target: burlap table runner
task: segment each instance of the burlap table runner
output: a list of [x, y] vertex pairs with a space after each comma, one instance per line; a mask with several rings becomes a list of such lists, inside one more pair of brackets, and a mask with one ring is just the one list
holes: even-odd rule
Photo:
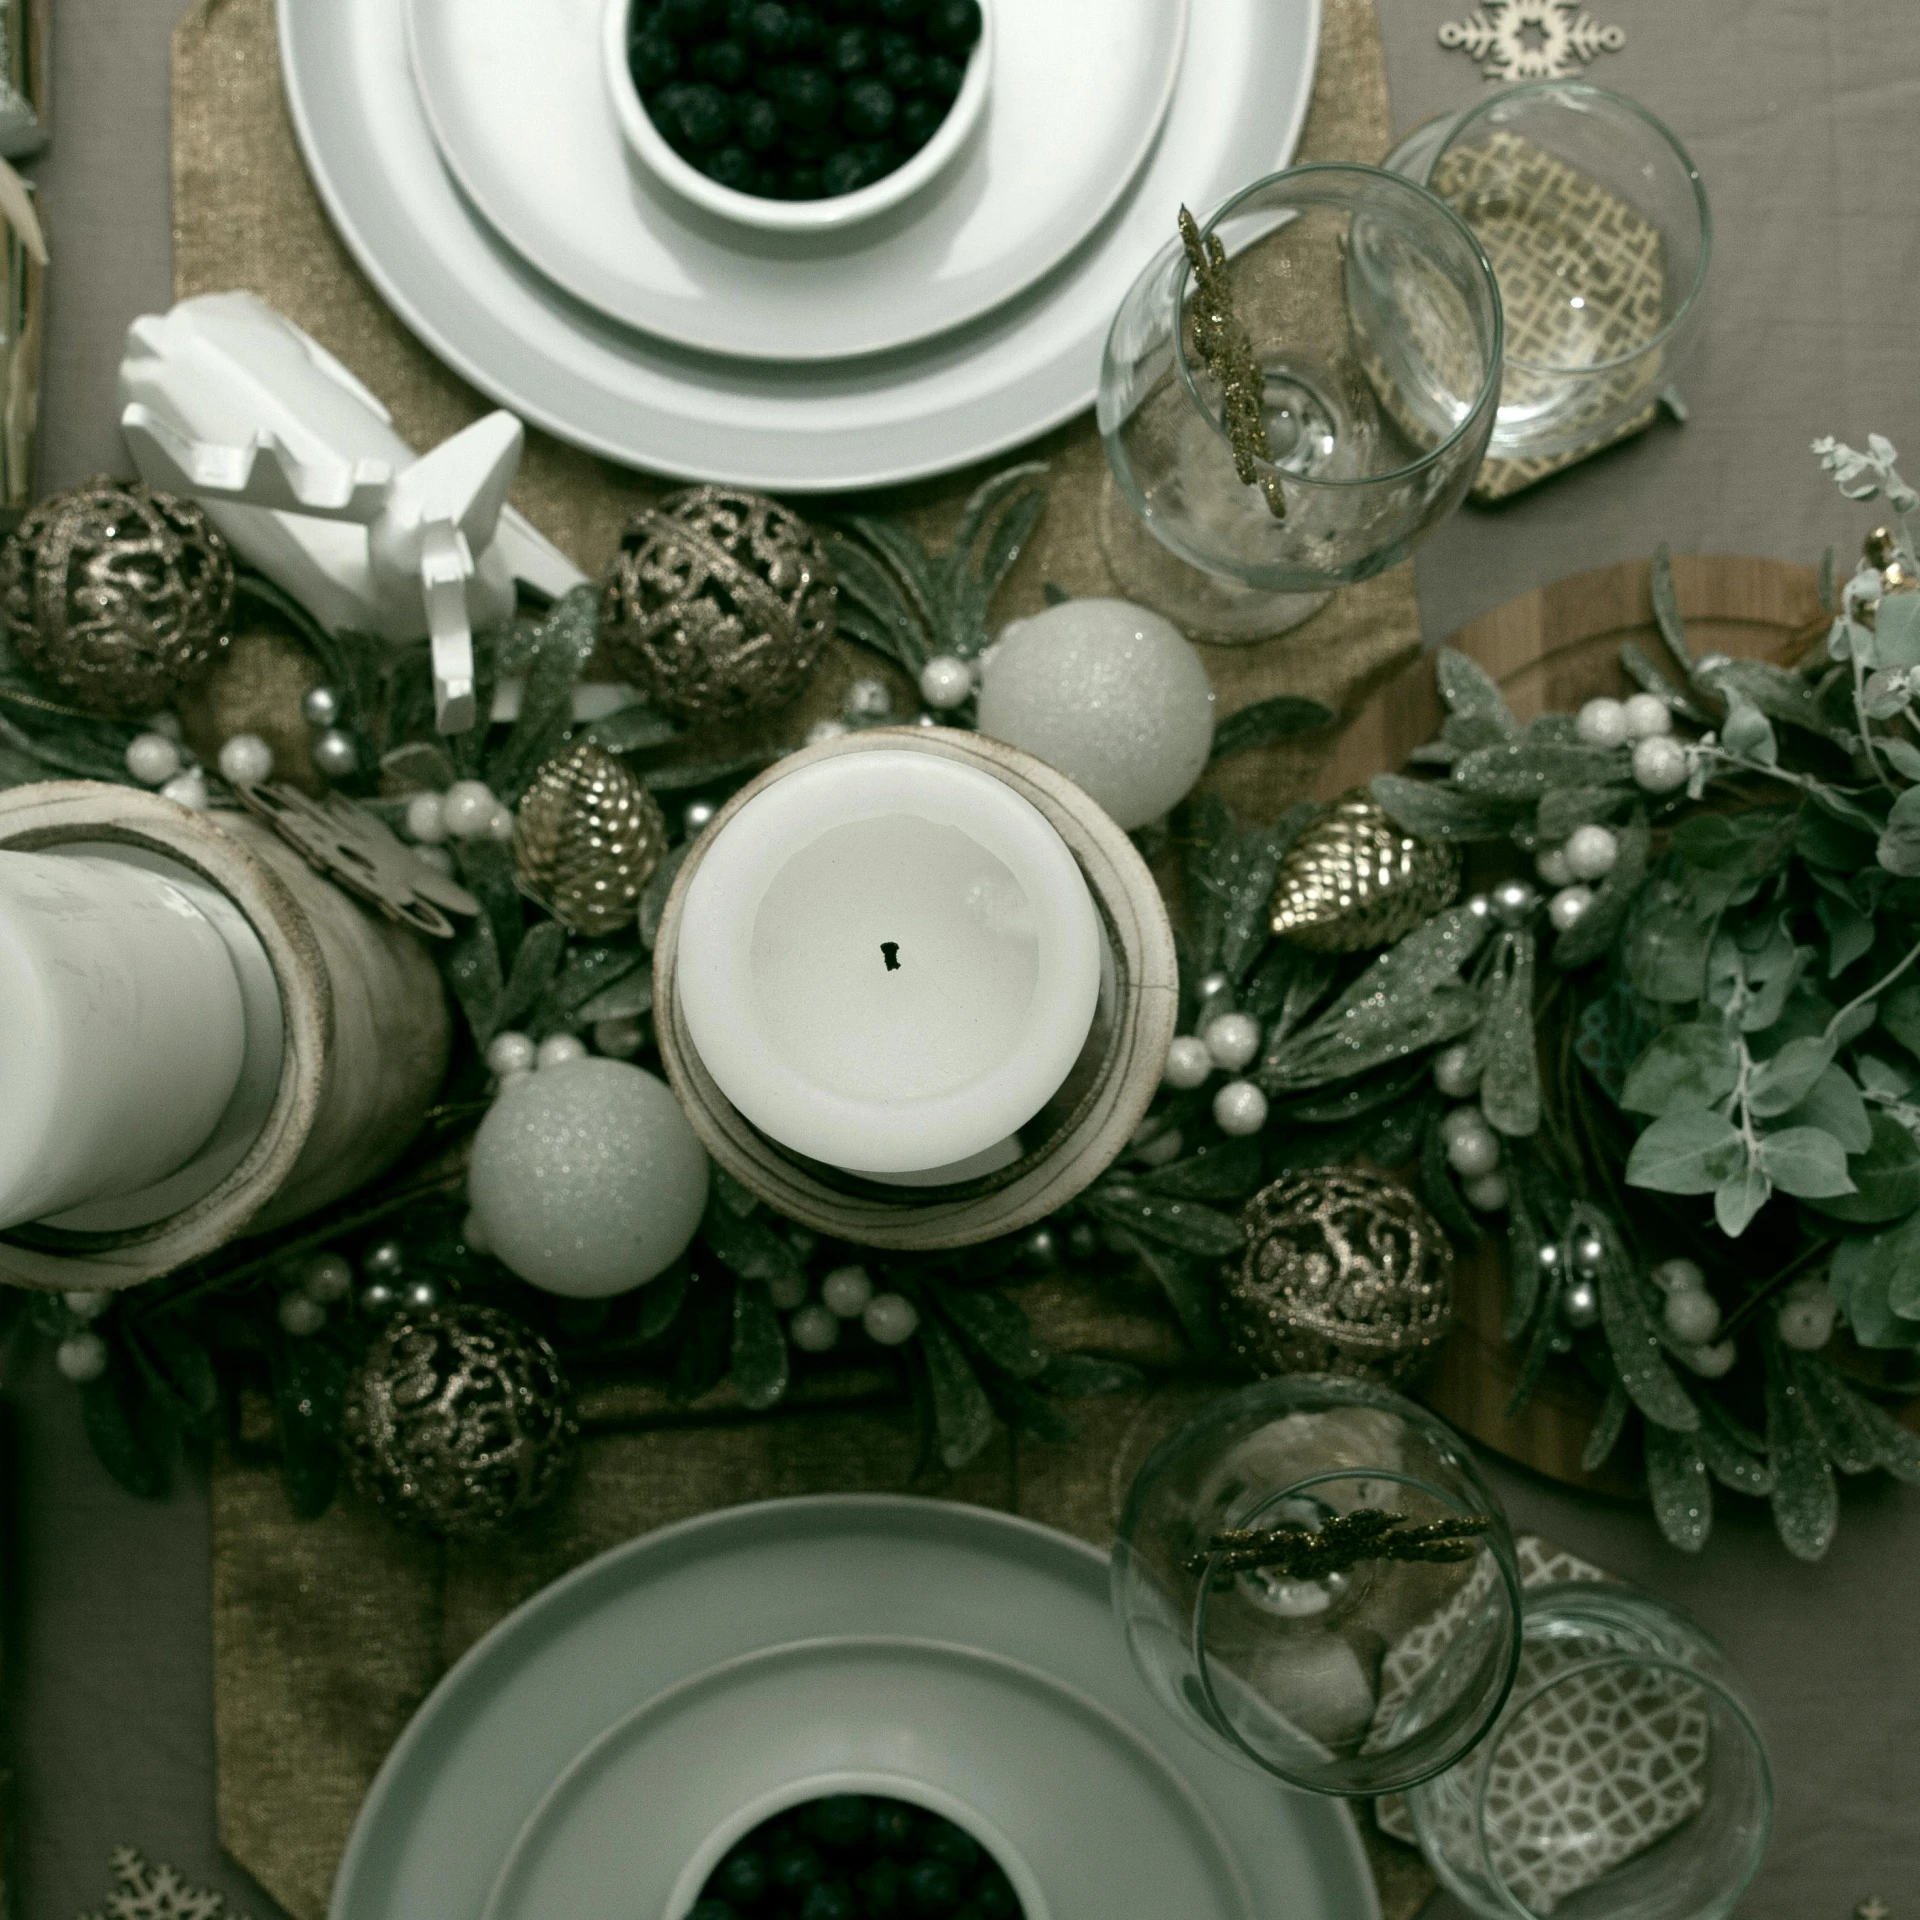
[[[935, 1487], [913, 1478], [919, 1443], [907, 1408], [873, 1391], [800, 1405], [773, 1417], [741, 1415], [722, 1392], [689, 1410], [637, 1387], [588, 1396], [583, 1468], [565, 1505], [507, 1545], [467, 1551], [412, 1543], [349, 1501], [312, 1524], [292, 1521], [270, 1462], [230, 1452], [213, 1469], [214, 1615], [219, 1815], [223, 1844], [299, 1920], [318, 1920], [353, 1817], [381, 1760], [422, 1698], [451, 1663], [503, 1614], [578, 1562], [647, 1530], [724, 1504], [816, 1492], [920, 1490], [1016, 1512], [1105, 1546], [1112, 1536], [1117, 1488], [1145, 1433], [1169, 1422], [1183, 1399], [1181, 1343], [1164, 1319], [1063, 1278], [1026, 1288], [1025, 1304], [1049, 1340], [1134, 1361], [1153, 1384], [1083, 1408], [1080, 1441], [1057, 1447], [1002, 1435], [979, 1462]], [[297, 156], [281, 88], [271, 0], [203, 0], [175, 37], [173, 142], [176, 294], [250, 288], [305, 327], [385, 400], [402, 435], [425, 447], [460, 429], [491, 405], [437, 362], [387, 311], [335, 237]], [[1348, 714], [1419, 645], [1411, 572], [1408, 567], [1341, 594], [1308, 625], [1256, 647], [1203, 650], [1225, 711], [1281, 691], [1309, 694]], [[1021, 452], [1051, 462], [1051, 507], [1001, 602], [1006, 614], [1037, 610], [1047, 580], [1078, 594], [1115, 593], [1096, 536], [1105, 460], [1089, 417]], [[1370, 0], [1326, 0], [1320, 63], [1300, 158], [1378, 160], [1390, 136], [1382, 50]], [[514, 501], [590, 574], [605, 564], [626, 517], [662, 486], [532, 432]], [[1208, 780], [1247, 817], [1271, 816], [1310, 784], [1328, 748], [1323, 741], [1242, 757]], [[986, 467], [868, 502], [909, 515], [936, 541]], [[1414, 1912], [1432, 1885], [1416, 1857], [1368, 1832], [1389, 1920]]]

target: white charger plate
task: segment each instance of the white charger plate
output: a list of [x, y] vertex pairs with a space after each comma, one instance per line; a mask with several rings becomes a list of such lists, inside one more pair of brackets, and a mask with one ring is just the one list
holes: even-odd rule
[[1168, 237], [1183, 201], [1199, 213], [1291, 157], [1311, 92], [1321, 0], [1211, 0], [1191, 12], [1185, 53], [1161, 135], [1130, 192], [1067, 262], [983, 320], [895, 354], [822, 367], [766, 365], [701, 356], [621, 327], [571, 299], [523, 261], [468, 206], [442, 162], [410, 75], [403, 10], [391, 0], [277, 0], [283, 71], [294, 124], [314, 182], [345, 242], [393, 310], [443, 360], [497, 402], [558, 437], [626, 466], [792, 493], [842, 491], [907, 481], [985, 460], [1058, 424], [1092, 403], [1106, 330], [1127, 286]]
[[[1350, 1814], [1341, 1802], [1303, 1795], [1216, 1755], [1167, 1716], [1136, 1676], [1108, 1608], [1106, 1557], [1056, 1532], [975, 1507], [884, 1496], [829, 1496], [730, 1509], [665, 1529], [618, 1548], [555, 1583], [491, 1630], [436, 1687], [390, 1755], [361, 1810], [334, 1885], [330, 1920], [476, 1920], [500, 1882], [504, 1901], [517, 1883], [505, 1871], [518, 1835], [576, 1761], [588, 1786], [598, 1777], [589, 1750], [629, 1716], [680, 1683], [773, 1646], [822, 1639], [925, 1639], [1022, 1663], [1119, 1720], [1204, 1810], [1232, 1867], [1228, 1905], [1181, 1909], [1186, 1920], [1378, 1920], [1378, 1904]], [[1053, 1792], [1043, 1767], [1026, 1775], [1036, 1796]], [[1127, 1907], [1112, 1913], [1158, 1920], [1169, 1910]], [[635, 1920], [657, 1920], [660, 1909], [627, 1904]], [[645, 1799], [629, 1803], [634, 1825], [649, 1820]]]
[[886, 351], [953, 329], [1001, 304], [1047, 273], [1095, 229], [1132, 182], [1161, 128], [1178, 75], [1189, 0], [1000, 0], [986, 118], [958, 162], [912, 202], [847, 234], [811, 237], [758, 234], [706, 215], [657, 182], [631, 153], [610, 104], [601, 43], [606, 0], [407, 0], [412, 72], [442, 156], [468, 196], [508, 243], [557, 285], [615, 320], [687, 347], [758, 359], [817, 362]]

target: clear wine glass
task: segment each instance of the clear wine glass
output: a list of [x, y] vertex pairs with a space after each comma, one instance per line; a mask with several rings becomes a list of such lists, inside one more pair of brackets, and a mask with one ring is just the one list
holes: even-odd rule
[[[1725, 1920], [1757, 1872], [1770, 1833], [1773, 1798], [1770, 1768], [1751, 1703], [1723, 1653], [1695, 1623], [1650, 1597], [1617, 1583], [1579, 1582], [1534, 1589], [1526, 1594], [1521, 1665], [1515, 1688], [1490, 1735], [1460, 1765], [1412, 1790], [1406, 1803], [1424, 1854], [1443, 1883], [1476, 1915], [1501, 1920]], [[1396, 1737], [1413, 1738], [1423, 1708], [1415, 1700], [1396, 1721]]]
[[[1520, 1648], [1520, 1589], [1511, 1536], [1499, 1505], [1461, 1441], [1440, 1422], [1397, 1394], [1360, 1382], [1306, 1374], [1266, 1382], [1216, 1400], [1157, 1447], [1132, 1484], [1111, 1563], [1112, 1601], [1139, 1671], [1165, 1706], [1203, 1739], [1301, 1788], [1362, 1797], [1395, 1791], [1454, 1764], [1490, 1727], [1512, 1683]], [[1473, 1521], [1459, 1560], [1410, 1560], [1366, 1554], [1346, 1566], [1303, 1578], [1269, 1566], [1231, 1570], [1217, 1547], [1225, 1531], [1321, 1530], [1352, 1514], [1395, 1516], [1402, 1527]]]
[[1225, 249], [1225, 277], [1257, 367], [1269, 450], [1243, 484], [1229, 433], [1225, 389], [1194, 343], [1195, 271], [1178, 239], [1156, 256], [1123, 299], [1107, 339], [1096, 413], [1113, 476], [1102, 518], [1106, 558], [1126, 591], [1202, 639], [1246, 641], [1281, 631], [1310, 615], [1336, 586], [1365, 579], [1404, 559], [1459, 502], [1480, 462], [1494, 416], [1503, 350], [1499, 291], [1484, 252], [1462, 219], [1425, 190], [1379, 168], [1309, 164], [1263, 179], [1230, 198], [1202, 229]]

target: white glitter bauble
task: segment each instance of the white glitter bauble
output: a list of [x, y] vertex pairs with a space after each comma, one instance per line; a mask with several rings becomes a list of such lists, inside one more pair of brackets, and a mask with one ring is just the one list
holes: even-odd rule
[[208, 807], [209, 797], [204, 776], [199, 769], [193, 768], [179, 774], [165, 783], [160, 790], [162, 797], [190, 810], [203, 811]]
[[1547, 886], [1557, 889], [1570, 884], [1574, 877], [1564, 849], [1556, 848], [1544, 852], [1537, 856], [1535, 864], [1537, 877]]
[[105, 1373], [108, 1362], [108, 1351], [105, 1341], [98, 1335], [91, 1332], [81, 1332], [71, 1336], [59, 1343], [55, 1354], [56, 1364], [63, 1377], [76, 1384], [85, 1384], [99, 1378]]
[[1237, 1073], [1251, 1063], [1260, 1048], [1261, 1031], [1257, 1021], [1244, 1013], [1226, 1013], [1209, 1022], [1202, 1036], [1212, 1063], [1224, 1071]]
[[1663, 1315], [1666, 1326], [1675, 1339], [1691, 1346], [1703, 1346], [1711, 1342], [1720, 1328], [1721, 1314], [1718, 1304], [1704, 1288], [1683, 1288], [1670, 1291], [1664, 1304]]
[[218, 763], [221, 776], [233, 784], [255, 784], [271, 779], [275, 758], [267, 742], [255, 733], [239, 733], [230, 737], [219, 750]]
[[978, 731], [1029, 752], [1074, 780], [1125, 829], [1141, 827], [1163, 815], [1187, 794], [1206, 766], [1213, 739], [1213, 694], [1198, 654], [1177, 629], [1159, 615], [1118, 600], [1079, 598], [1010, 625], [983, 664]]
[[822, 1301], [829, 1311], [843, 1319], [860, 1318], [875, 1295], [874, 1285], [866, 1270], [859, 1266], [847, 1266], [829, 1272], [821, 1284]]
[[303, 717], [312, 728], [325, 729], [335, 727], [342, 709], [338, 694], [332, 689], [323, 685], [309, 689], [302, 699], [301, 708]]
[[889, 1293], [878, 1295], [869, 1303], [862, 1316], [862, 1324], [869, 1337], [881, 1346], [899, 1346], [911, 1339], [918, 1329], [919, 1315], [913, 1304], [902, 1295]]
[[1552, 897], [1548, 907], [1548, 918], [1555, 930], [1563, 933], [1572, 929], [1592, 906], [1594, 895], [1590, 887], [1575, 884], [1562, 889]]
[[1178, 1037], [1171, 1043], [1163, 1075], [1166, 1084], [1178, 1090], [1188, 1090], [1202, 1086], [1213, 1070], [1212, 1057], [1205, 1041], [1191, 1035]]
[[1236, 1137], [1250, 1136], [1260, 1131], [1268, 1117], [1268, 1101], [1261, 1089], [1251, 1081], [1235, 1080], [1221, 1087], [1215, 1095], [1212, 1108], [1215, 1121], [1223, 1133]]
[[484, 1057], [488, 1070], [497, 1076], [529, 1072], [535, 1068], [539, 1051], [529, 1035], [515, 1031], [497, 1033], [488, 1044]]
[[1689, 1368], [1701, 1377], [1715, 1379], [1722, 1377], [1731, 1370], [1737, 1357], [1737, 1347], [1734, 1341], [1726, 1340], [1716, 1344], [1689, 1351], [1682, 1356]]
[[178, 745], [165, 735], [157, 732], [146, 732], [135, 737], [126, 748], [125, 765], [132, 778], [148, 787], [161, 787], [181, 771], [182, 759]]
[[1582, 744], [1608, 749], [1623, 744], [1627, 737], [1625, 714], [1622, 701], [1601, 696], [1588, 701], [1580, 708], [1575, 720], [1575, 733]]
[[1463, 1100], [1473, 1095], [1478, 1089], [1482, 1076], [1482, 1069], [1474, 1059], [1471, 1049], [1463, 1043], [1445, 1047], [1433, 1059], [1432, 1072], [1436, 1089], [1447, 1098]]
[[467, 780], [455, 782], [441, 799], [445, 833], [454, 839], [479, 839], [490, 834], [498, 803], [489, 788], [479, 781]]
[[1623, 703], [1622, 715], [1626, 736], [1630, 741], [1668, 734], [1674, 729], [1672, 715], [1667, 703], [1654, 694], [1643, 692], [1632, 696]]
[[800, 1307], [792, 1316], [788, 1324], [788, 1334], [794, 1346], [805, 1352], [824, 1353], [836, 1345], [840, 1336], [840, 1321], [823, 1305], [813, 1304]]
[[[1475, 1128], [1462, 1130], [1446, 1145], [1448, 1163], [1463, 1180], [1477, 1180], [1495, 1172], [1500, 1165], [1501, 1151], [1498, 1137], [1482, 1120]], [[1476, 1109], [1466, 1109], [1477, 1114]]]
[[1660, 1263], [1653, 1268], [1651, 1276], [1657, 1286], [1669, 1293], [1702, 1289], [1705, 1285], [1704, 1272], [1696, 1262], [1682, 1257], [1674, 1257]]
[[1652, 736], [1638, 742], [1633, 749], [1632, 770], [1635, 781], [1644, 791], [1660, 794], [1677, 790], [1687, 780], [1687, 762], [1685, 749], [1669, 736]]
[[537, 1069], [545, 1070], [571, 1063], [587, 1057], [586, 1045], [574, 1035], [562, 1033], [551, 1036], [539, 1043], [536, 1053], [535, 1064]]
[[1510, 1194], [1508, 1181], [1504, 1173], [1497, 1170], [1464, 1183], [1463, 1191], [1468, 1204], [1478, 1211], [1493, 1213], [1503, 1211], [1509, 1203]]
[[708, 1160], [667, 1084], [629, 1063], [589, 1057], [515, 1080], [502, 1089], [475, 1136], [469, 1180], [469, 1203], [496, 1257], [528, 1282], [558, 1294], [589, 1299], [620, 1293], [653, 1279], [684, 1252], [704, 1215], [709, 1183]]
[[1574, 881], [1592, 881], [1605, 878], [1615, 867], [1618, 857], [1618, 840], [1614, 833], [1600, 824], [1579, 827], [1568, 839], [1563, 850]]
[[422, 793], [414, 796], [408, 801], [405, 817], [405, 830], [414, 842], [436, 846], [448, 837], [443, 796], [437, 793]]
[[278, 1303], [277, 1316], [280, 1325], [289, 1335], [300, 1338], [308, 1337], [318, 1332], [325, 1325], [327, 1314], [324, 1305], [302, 1293], [290, 1293], [283, 1296]]
[[1491, 1132], [1478, 1105], [1464, 1105], [1450, 1110], [1441, 1120], [1439, 1130], [1442, 1143], [1450, 1152], [1457, 1141]]
[[929, 660], [919, 675], [918, 686], [922, 698], [930, 708], [945, 712], [963, 705], [973, 692], [973, 671], [968, 663], [955, 655], [938, 655]]

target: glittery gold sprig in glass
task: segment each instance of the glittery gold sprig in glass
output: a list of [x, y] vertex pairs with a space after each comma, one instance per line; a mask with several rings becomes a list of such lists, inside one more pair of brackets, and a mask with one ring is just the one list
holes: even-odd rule
[[[1486, 446], [1498, 396], [1503, 334], [1498, 289], [1481, 247], [1458, 215], [1423, 189], [1376, 168], [1314, 164], [1275, 175], [1234, 195], [1194, 237], [1174, 237], [1130, 289], [1108, 334], [1097, 412], [1114, 481], [1102, 527], [1107, 560], [1130, 597], [1160, 609], [1198, 640], [1246, 641], [1284, 630], [1314, 612], [1332, 587], [1367, 578], [1404, 558], [1462, 498]], [[1226, 308], [1251, 351], [1268, 450], [1249, 461], [1245, 398], [1220, 352], [1204, 353]], [[1209, 274], [1203, 291], [1192, 264], [1196, 248]]]

